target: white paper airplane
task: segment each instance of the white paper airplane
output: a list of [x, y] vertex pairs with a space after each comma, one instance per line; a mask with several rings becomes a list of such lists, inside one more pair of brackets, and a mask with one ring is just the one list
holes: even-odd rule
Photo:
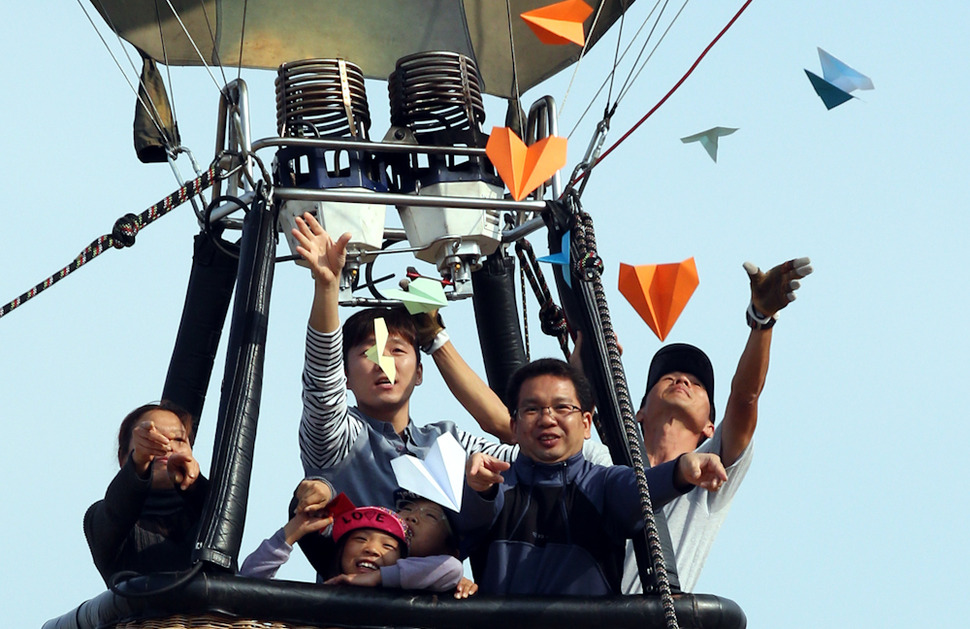
[[716, 164], [717, 158], [718, 138], [731, 134], [738, 130], [737, 128], [728, 128], [718, 126], [693, 135], [681, 138], [682, 143], [699, 142], [703, 146], [711, 158]]
[[460, 511], [464, 481], [466, 453], [456, 439], [449, 433], [442, 433], [433, 444], [424, 460], [411, 455], [403, 455], [390, 461], [399, 486], [455, 512]]

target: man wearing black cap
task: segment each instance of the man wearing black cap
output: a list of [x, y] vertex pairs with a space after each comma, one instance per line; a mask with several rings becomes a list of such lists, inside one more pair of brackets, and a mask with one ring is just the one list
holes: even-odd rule
[[[646, 391], [636, 416], [642, 427], [646, 451], [651, 467], [670, 460], [686, 452], [695, 451], [719, 454], [728, 474], [728, 481], [718, 493], [691, 491], [669, 503], [664, 508], [676, 558], [679, 579], [683, 590], [692, 591], [718, 531], [725, 518], [732, 499], [750, 464], [751, 444], [757, 421], [758, 399], [764, 386], [768, 367], [772, 329], [778, 312], [794, 299], [799, 280], [813, 271], [808, 258], [799, 258], [780, 264], [764, 274], [751, 262], [743, 264], [751, 283], [751, 301], [746, 315], [751, 331], [735, 373], [722, 421], [715, 429], [714, 376], [711, 362], [703, 351], [689, 344], [672, 344], [659, 349], [649, 367]], [[642, 591], [631, 546], [628, 545], [622, 584], [623, 593], [638, 593]]]

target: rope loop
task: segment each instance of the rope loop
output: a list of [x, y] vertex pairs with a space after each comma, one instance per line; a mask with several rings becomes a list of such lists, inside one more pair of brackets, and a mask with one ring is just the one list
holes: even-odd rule
[[135, 244], [135, 239], [142, 226], [141, 221], [139, 216], [132, 213], [127, 213], [116, 221], [113, 227], [111, 235], [112, 239], [112, 246], [118, 249], [129, 247]]
[[126, 214], [115, 222], [111, 233], [100, 236], [84, 249], [71, 263], [33, 287], [15, 299], [0, 307], [0, 317], [4, 316], [78, 269], [111, 247], [120, 249], [133, 245], [137, 234], [140, 230], [187, 200], [197, 195], [214, 183], [218, 176], [215, 165], [211, 165], [209, 169], [171, 194], [138, 215], [130, 213]]
[[598, 256], [595, 252], [587, 251], [579, 262], [579, 271], [581, 278], [585, 281], [592, 281], [601, 277], [604, 268], [604, 264], [602, 258]]
[[522, 239], [516, 243], [516, 251], [520, 264], [521, 270], [531, 286], [540, 306], [539, 316], [541, 331], [550, 336], [556, 337], [565, 357], [569, 356], [568, 340], [569, 336], [569, 330], [563, 310], [553, 302], [551, 293], [536, 259], [531, 244], [528, 240]]
[[568, 333], [568, 327], [563, 309], [559, 306], [550, 300], [544, 303], [540, 308], [539, 315], [541, 326], [541, 330], [548, 336], [560, 337]]

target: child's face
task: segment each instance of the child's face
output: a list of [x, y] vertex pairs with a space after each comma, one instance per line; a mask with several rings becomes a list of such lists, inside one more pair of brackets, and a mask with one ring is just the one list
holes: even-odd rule
[[400, 557], [400, 543], [395, 537], [375, 529], [362, 528], [353, 530], [346, 534], [346, 540], [341, 559], [341, 573], [346, 574], [360, 574], [377, 571], [382, 567], [393, 565]]
[[418, 557], [451, 554], [452, 550], [447, 547], [447, 542], [449, 534], [449, 526], [442, 507], [430, 500], [420, 499], [401, 504], [397, 512], [409, 525], [412, 531], [412, 536], [409, 547], [410, 555]]

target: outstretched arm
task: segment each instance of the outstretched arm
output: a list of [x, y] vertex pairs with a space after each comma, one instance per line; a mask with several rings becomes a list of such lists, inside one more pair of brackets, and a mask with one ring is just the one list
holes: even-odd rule
[[84, 515], [83, 524], [84, 532], [95, 564], [106, 583], [119, 568], [119, 556], [123, 549], [123, 543], [137, 521], [150, 490], [152, 478], [151, 472], [147, 467], [141, 475], [137, 470], [137, 465], [130, 454], [108, 487], [104, 499], [92, 504]]
[[765, 384], [769, 361], [772, 330], [778, 312], [796, 298], [794, 292], [800, 285], [799, 279], [813, 272], [809, 258], [798, 258], [779, 265], [764, 273], [749, 261], [744, 266], [750, 277], [752, 294], [747, 317], [751, 330], [732, 382], [731, 389], [722, 423], [722, 443], [720, 455], [725, 466], [732, 465], [748, 445], [753, 437], [757, 423], [758, 409], [758, 400]]
[[477, 422], [482, 429], [506, 443], [511, 441], [513, 435], [510, 424], [510, 416], [508, 410], [497, 394], [484, 382], [464, 360], [452, 343], [449, 341], [431, 355], [446, 384], [453, 395]]
[[434, 312], [417, 314], [413, 318], [417, 330], [419, 346], [425, 351], [429, 352], [451, 393], [476, 421], [482, 429], [507, 443], [511, 441], [512, 435], [509, 412], [500, 398], [478, 375], [465, 361], [448, 338], [440, 314]]
[[731, 389], [721, 426], [722, 440], [720, 455], [725, 466], [732, 465], [748, 445], [753, 437], [757, 423], [758, 409], [758, 400], [765, 384], [769, 361], [769, 353], [772, 333], [771, 329], [761, 330], [752, 328], [732, 382]]
[[296, 227], [291, 231], [298, 242], [297, 251], [307, 263], [312, 272], [314, 280], [314, 293], [309, 321], [303, 378], [303, 411], [299, 434], [302, 461], [306, 472], [323, 469], [336, 465], [348, 455], [354, 441], [363, 428], [349, 414], [346, 399], [346, 383], [342, 361], [342, 341], [338, 311], [339, 280], [346, 258], [346, 246], [352, 236], [346, 232], [335, 243], [310, 212], [302, 216], [296, 218]]
[[501, 473], [509, 469], [509, 463], [477, 451], [470, 455], [466, 462], [466, 487], [462, 494], [461, 508], [453, 523], [457, 534], [462, 541], [463, 549], [472, 553], [487, 541], [486, 535], [493, 522], [504, 506], [504, 494], [497, 490], [504, 479]]

